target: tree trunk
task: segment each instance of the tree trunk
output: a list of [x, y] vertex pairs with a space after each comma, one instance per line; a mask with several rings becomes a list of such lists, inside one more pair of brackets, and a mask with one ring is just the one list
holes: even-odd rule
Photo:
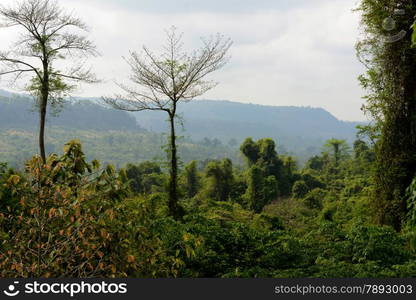
[[39, 99], [40, 104], [39, 102], [40, 108], [39, 106], [40, 114], [40, 122], [39, 139], [39, 143], [40, 153], [43, 163], [46, 163], [46, 159], [45, 144], [44, 140], [45, 130], [46, 115], [47, 107], [47, 97], [46, 97], [42, 95], [40, 101]]
[[182, 214], [178, 203], [177, 182], [178, 171], [177, 160], [176, 136], [175, 129], [175, 122], [174, 124], [175, 119], [176, 107], [174, 107], [173, 111], [169, 112], [170, 130], [171, 128], [169, 147], [170, 145], [170, 168], [169, 191], [169, 200], [168, 205], [170, 214], [177, 220], [181, 218]]
[[[407, 219], [408, 212], [406, 190], [411, 183], [416, 171], [416, 98], [416, 53], [410, 47], [410, 38], [391, 44], [386, 50], [389, 59], [386, 63], [385, 72], [390, 72], [391, 81], [394, 86], [394, 92], [388, 101], [388, 112], [385, 116], [382, 129], [382, 137], [377, 145], [376, 180], [376, 188], [375, 200], [378, 205], [378, 219], [380, 223], [393, 226], [397, 231], [401, 230]], [[406, 20], [410, 25], [416, 12], [416, 3], [410, 2], [406, 9]], [[407, 38], [412, 34], [409, 28]]]
[[40, 120], [39, 139], [39, 143], [40, 153], [42, 160], [45, 165], [46, 162], [46, 155], [44, 138], [45, 134], [45, 129], [46, 117], [47, 107], [49, 92], [49, 68], [46, 56], [46, 48], [44, 47], [43, 73], [43, 77], [40, 96], [39, 110], [40, 112]]

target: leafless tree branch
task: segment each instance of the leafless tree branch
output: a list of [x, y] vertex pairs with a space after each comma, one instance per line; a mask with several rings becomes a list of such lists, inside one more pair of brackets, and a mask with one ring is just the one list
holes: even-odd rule
[[203, 41], [203, 46], [190, 55], [182, 51], [182, 35], [176, 33], [175, 28], [167, 32], [167, 43], [164, 48], [164, 52], [158, 56], [154, 54], [145, 46], [140, 54], [132, 51], [126, 61], [129, 65], [131, 69], [130, 81], [142, 90], [134, 89], [121, 84], [117, 84], [125, 93], [124, 97], [105, 98], [107, 103], [119, 109], [125, 108], [130, 111], [139, 111], [153, 109], [165, 110], [172, 107], [172, 102], [185, 101], [189, 101], [203, 94], [217, 85], [215, 82], [203, 80], [206, 76], [222, 67], [228, 62], [229, 58], [227, 54], [232, 43], [230, 39], [226, 39], [221, 35], [217, 35]]

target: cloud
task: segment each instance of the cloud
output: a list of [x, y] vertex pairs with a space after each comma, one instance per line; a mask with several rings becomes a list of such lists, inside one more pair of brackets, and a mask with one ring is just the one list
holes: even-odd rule
[[130, 10], [151, 13], [163, 14], [180, 13], [208, 12], [221, 13], [227, 12], [232, 13], [246, 12], [250, 13], [258, 11], [283, 10], [289, 10], [295, 7], [315, 6], [328, 0], [316, 0], [312, 1], [308, 0], [293, 0], [289, 1], [281, 0], [228, 0], [212, 0], [208, 1], [204, 0], [177, 0], [173, 1], [157, 0], [120, 0], [116, 1], [112, 0], [89, 0], [92, 2], [102, 5], [126, 8]]
[[164, 39], [164, 29], [174, 25], [184, 32], [185, 45], [191, 49], [200, 46], [200, 37], [219, 32], [235, 41], [231, 51], [232, 58], [229, 64], [212, 75], [211, 79], [220, 82], [219, 86], [206, 94], [203, 98], [222, 99], [271, 105], [289, 105], [323, 107], [341, 119], [354, 120], [362, 120], [363, 116], [360, 110], [362, 92], [356, 78], [363, 70], [355, 57], [354, 45], [358, 34], [358, 16], [351, 11], [357, 0], [302, 0], [284, 1], [270, 0], [256, 1], [252, 0], [204, 1], [181, 0], [177, 1], [89, 0], [61, 0], [62, 6], [75, 10], [91, 27], [90, 38], [95, 41], [103, 56], [90, 61], [100, 78], [107, 79], [105, 84], [83, 87], [80, 94], [93, 96], [110, 95], [118, 90], [112, 80], [127, 81], [130, 70], [121, 57], [128, 55], [129, 50], [139, 50], [143, 43], [152, 49], [160, 49]]

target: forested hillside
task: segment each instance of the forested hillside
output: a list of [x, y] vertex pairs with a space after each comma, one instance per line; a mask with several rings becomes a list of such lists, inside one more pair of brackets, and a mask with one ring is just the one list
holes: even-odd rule
[[[75, 100], [59, 105], [54, 109], [49, 109], [48, 126], [55, 126], [64, 127], [70, 129], [87, 129], [104, 131], [111, 130], [141, 132], [145, 131], [139, 127], [134, 118], [124, 112], [109, 109], [86, 100]], [[38, 125], [38, 118], [36, 102], [30, 96], [21, 96], [18, 94], [6, 94], [4, 92], [2, 97], [0, 94], [0, 129], [31, 129], [35, 130]]]
[[[222, 101], [201, 100], [189, 103], [180, 107], [179, 112], [182, 118], [178, 134], [183, 136], [182, 142], [184, 146], [181, 157], [186, 162], [195, 159], [201, 160], [228, 157], [241, 164], [237, 149], [239, 144], [247, 137], [259, 138], [270, 137], [276, 140], [280, 153], [290, 153], [296, 156], [299, 162], [303, 164], [312, 155], [319, 154], [325, 141], [333, 137], [345, 139], [350, 143], [354, 140], [357, 131], [355, 127], [358, 123], [339, 121], [329, 113], [322, 109], [294, 107], [273, 107]], [[161, 149], [165, 138], [161, 135], [166, 132], [168, 124], [164, 115], [159, 112], [143, 112], [132, 114], [107, 108], [97, 99], [75, 99], [51, 111], [47, 120], [47, 130], [51, 131], [47, 142], [48, 152], [60, 151], [61, 144], [70, 139], [78, 138], [83, 142], [87, 157], [94, 158], [120, 166], [132, 161], [140, 161], [163, 157], [165, 152]], [[38, 127], [38, 116], [34, 101], [26, 96], [4, 92], [0, 98], [0, 134], [4, 143], [0, 153], [0, 159], [14, 165], [27, 159], [35, 149], [35, 133]], [[132, 148], [137, 149], [137, 145], [143, 146], [135, 155], [126, 153]]]
[[[271, 137], [279, 142], [278, 148], [302, 157], [311, 156], [320, 152], [322, 143], [329, 138], [336, 137], [352, 142], [355, 138], [357, 133], [356, 126], [362, 123], [354, 122], [344, 122], [337, 119], [322, 108], [299, 107], [267, 106], [226, 101], [198, 100], [180, 106], [178, 113], [182, 116], [184, 127], [181, 134], [196, 140], [200, 140], [206, 137], [220, 139], [224, 144], [235, 139], [239, 144], [248, 136], [255, 138]], [[138, 123], [144, 128], [158, 132], [165, 132], [168, 126], [162, 113], [155, 112], [134, 113]]]
[[[140, 127], [136, 122], [133, 116], [127, 113], [107, 108], [86, 99], [65, 103], [59, 110], [51, 111], [48, 117], [47, 126], [48, 136], [46, 140], [46, 148], [48, 153], [62, 153], [62, 145], [69, 140], [78, 139], [83, 143], [87, 159], [98, 159], [104, 164], [112, 163], [118, 168], [130, 162], [136, 163], [154, 159], [160, 161], [165, 159], [166, 154], [163, 148], [166, 142], [166, 134], [151, 132]], [[0, 97], [0, 161], [6, 161], [13, 166], [20, 166], [37, 151], [36, 146], [38, 123], [38, 117], [34, 101], [26, 97], [20, 97], [15, 94], [6, 94]], [[181, 144], [180, 154], [182, 161], [187, 162], [196, 159], [201, 161], [228, 157], [235, 162], [241, 162], [237, 149], [237, 144], [233, 145], [223, 144], [217, 139], [206, 139], [198, 141], [183, 138], [179, 140]]]

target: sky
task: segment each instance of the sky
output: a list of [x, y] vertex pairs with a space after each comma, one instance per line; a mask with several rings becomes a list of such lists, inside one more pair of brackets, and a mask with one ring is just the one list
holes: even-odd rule
[[[88, 61], [97, 75], [104, 82], [93, 85], [82, 85], [75, 96], [110, 96], [120, 91], [114, 82], [127, 82], [130, 70], [122, 56], [128, 56], [130, 50], [139, 50], [144, 45], [158, 53], [164, 43], [165, 31], [173, 25], [184, 34], [185, 48], [191, 50], [200, 47], [202, 37], [220, 33], [232, 39], [233, 45], [230, 51], [231, 59], [225, 67], [211, 74], [209, 78], [219, 83], [217, 87], [203, 95], [200, 99], [214, 99], [279, 106], [299, 106], [322, 107], [341, 120], [361, 121], [366, 119], [360, 109], [364, 101], [362, 97], [365, 93], [359, 85], [357, 78], [365, 70], [357, 60], [354, 47], [359, 34], [359, 14], [352, 11], [357, 5], [357, 0], [165, 0], [58, 0], [61, 6], [82, 18], [90, 28], [88, 36], [97, 46], [101, 56]], [[0, 50], [6, 50], [16, 38], [16, 31], [0, 29]], [[16, 0], [0, 0], [3, 5], [13, 4]], [[4, 80], [0, 80], [0, 88], [6, 88]]]

